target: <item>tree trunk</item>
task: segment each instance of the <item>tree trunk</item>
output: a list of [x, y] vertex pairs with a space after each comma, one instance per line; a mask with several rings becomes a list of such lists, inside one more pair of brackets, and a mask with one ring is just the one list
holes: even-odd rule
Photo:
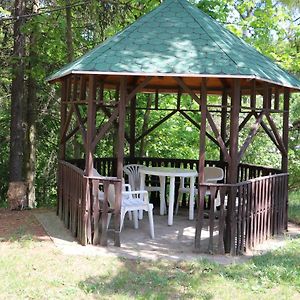
[[[27, 184], [27, 202], [28, 207], [32, 208], [36, 206], [35, 186], [36, 170], [36, 129], [37, 107], [37, 83], [33, 73], [35, 57], [39, 56], [36, 50], [36, 28], [34, 27], [31, 32], [29, 46], [29, 72], [27, 84], [28, 94], [27, 98], [26, 113], [26, 120], [27, 124], [26, 129], [26, 148], [24, 153], [25, 159], [25, 176]], [[38, 13], [39, 7], [39, 0], [34, 0], [33, 2], [32, 13], [34, 14]]]
[[[148, 94], [147, 97], [147, 104], [146, 108], [147, 108], [144, 115], [142, 130], [142, 135], [148, 129], [149, 121], [150, 111], [149, 109], [151, 106], [152, 99], [151, 94]], [[145, 155], [145, 151], [147, 142], [146, 140], [146, 136], [144, 136], [141, 140], [140, 147], [140, 151], [139, 156], [142, 157]]]
[[[69, 0], [65, 0], [66, 6], [66, 38], [67, 58], [67, 62], [69, 63], [73, 61], [74, 57], [73, 37], [72, 30], [72, 20], [71, 1]], [[74, 159], [78, 159], [80, 158], [81, 150], [81, 146], [77, 139], [75, 134], [72, 140], [73, 146], [73, 157]]]
[[22, 108], [24, 97], [24, 60], [25, 38], [24, 33], [20, 32], [25, 20], [26, 19], [18, 17], [25, 14], [25, 0], [15, 0], [14, 7], [14, 16], [16, 20], [14, 24], [14, 28], [13, 67], [13, 75], [11, 93], [11, 113], [10, 136], [10, 146], [9, 179], [10, 183], [9, 187], [8, 198], [9, 205], [11, 209], [16, 209], [20, 206], [13, 204], [16, 203], [14, 196], [13, 192], [15, 185], [11, 183], [17, 182], [21, 184], [23, 179], [22, 175], [23, 159], [23, 132], [22, 123], [23, 121]]

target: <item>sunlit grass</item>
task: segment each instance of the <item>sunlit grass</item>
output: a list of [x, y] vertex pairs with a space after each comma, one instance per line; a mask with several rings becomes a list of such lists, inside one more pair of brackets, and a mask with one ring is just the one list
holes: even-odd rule
[[289, 219], [290, 221], [295, 223], [300, 224], [300, 191], [293, 191], [289, 193], [289, 209], [288, 213]]
[[33, 239], [30, 243], [30, 247], [24, 247], [21, 240], [17, 239], [13, 241], [0, 243], [0, 299], [233, 299], [300, 299], [300, 239], [289, 241], [286, 247], [264, 255], [254, 258], [243, 264], [224, 266], [203, 260], [190, 262], [146, 261], [99, 257], [68, 256], [61, 253], [55, 248], [51, 242], [38, 242]]

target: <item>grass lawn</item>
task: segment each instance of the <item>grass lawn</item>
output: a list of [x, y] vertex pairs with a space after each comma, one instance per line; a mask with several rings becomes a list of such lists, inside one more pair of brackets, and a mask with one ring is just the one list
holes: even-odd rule
[[289, 219], [290, 221], [295, 223], [300, 224], [300, 192], [299, 190], [297, 191], [293, 191], [289, 193]]
[[102, 257], [90, 257], [62, 255], [49, 240], [39, 240], [20, 229], [9, 238], [0, 242], [0, 299], [253, 299], [300, 299], [300, 239], [290, 240], [285, 248], [254, 258], [246, 263], [239, 265], [223, 266], [206, 261], [184, 262], [170, 262], [164, 261], [150, 262]]

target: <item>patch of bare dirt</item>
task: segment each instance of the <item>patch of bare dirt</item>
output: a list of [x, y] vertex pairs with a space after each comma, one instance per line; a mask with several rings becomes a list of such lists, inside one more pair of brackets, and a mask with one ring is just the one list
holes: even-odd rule
[[6, 209], [0, 209], [0, 241], [3, 242], [13, 239], [18, 239], [23, 237], [21, 236], [30, 236], [36, 240], [50, 240], [50, 238], [42, 226], [33, 214], [34, 213], [30, 210], [17, 211], [13, 211]]

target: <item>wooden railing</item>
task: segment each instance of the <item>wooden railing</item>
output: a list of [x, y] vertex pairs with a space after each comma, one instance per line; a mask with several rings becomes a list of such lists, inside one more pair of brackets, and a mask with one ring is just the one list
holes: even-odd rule
[[[59, 161], [58, 168], [58, 201], [57, 212], [67, 228], [72, 232], [73, 236], [77, 238], [82, 245], [91, 244], [95, 244], [107, 245], [107, 227], [108, 213], [119, 215], [121, 197], [119, 191], [121, 192], [121, 181], [113, 177], [100, 178], [89, 177], [85, 177], [83, 170], [75, 166], [68, 162], [63, 161]], [[108, 188], [111, 183], [115, 186], [116, 193], [115, 206], [113, 210], [109, 209], [108, 200]], [[114, 218], [114, 241], [116, 246], [120, 246], [119, 227], [120, 229], [119, 218]], [[104, 194], [104, 201], [100, 202], [98, 196], [102, 185]]]
[[[137, 158], [133, 158], [126, 157], [124, 160], [124, 165], [129, 164], [139, 164], [149, 166], [153, 166], [180, 167], [197, 170], [199, 161], [198, 160], [186, 159], [160, 158], [151, 158], [145, 157]], [[263, 176], [278, 174], [283, 173], [278, 169], [265, 167], [248, 164], [239, 164], [239, 182], [246, 181], [250, 179], [257, 178]], [[94, 163], [95, 167], [101, 175], [106, 176], [113, 176], [116, 172], [116, 158], [95, 158]], [[224, 182], [226, 182], [227, 176], [228, 164], [222, 161], [206, 160], [206, 166], [214, 166], [219, 167], [223, 169], [225, 174], [225, 178]], [[84, 160], [80, 159], [74, 160], [69, 160], [72, 164], [84, 170]], [[158, 179], [154, 177], [152, 184], [158, 183]]]
[[[223, 183], [201, 185], [199, 191], [205, 194], [208, 189], [211, 195], [209, 201], [208, 210], [204, 210], [204, 203], [198, 203], [198, 216], [196, 226], [196, 248], [202, 252], [218, 253], [222, 254], [226, 252], [236, 255], [251, 249], [271, 236], [280, 233], [286, 228], [287, 216], [288, 175], [283, 173], [279, 170], [245, 164], [239, 164], [239, 178], [244, 181], [234, 185]], [[85, 177], [83, 171], [84, 165], [83, 160], [72, 160], [71, 162], [59, 161], [58, 188], [59, 201], [58, 206], [58, 213], [65, 224], [84, 246], [89, 243], [107, 245], [107, 221], [109, 213], [119, 215], [121, 195], [117, 195], [115, 210], [109, 210], [108, 199], [108, 185], [113, 183], [116, 191], [121, 192], [121, 182], [115, 178], [100, 178]], [[137, 163], [149, 166], [159, 166], [180, 167], [196, 169], [198, 164], [196, 160], [138, 158], [133, 159], [125, 158], [125, 164]], [[109, 158], [95, 159], [95, 166], [100, 174], [107, 176], [114, 175], [115, 159]], [[208, 248], [203, 249], [201, 237], [202, 227], [208, 222], [209, 230], [209, 239]], [[120, 218], [114, 218], [114, 239], [115, 245], [120, 245], [119, 227]], [[227, 172], [227, 164], [219, 161], [206, 161], [206, 166], [219, 166], [225, 171], [225, 183]], [[103, 186], [104, 196], [104, 201], [101, 206], [98, 198], [99, 186]], [[214, 211], [214, 202], [218, 200], [221, 204], [218, 210]], [[158, 184], [157, 177], [148, 177], [152, 184]], [[208, 216], [208, 221], [203, 220]]]
[[[241, 254], [252, 249], [258, 244], [263, 242], [274, 235], [282, 233], [285, 229], [287, 221], [287, 216], [288, 174], [276, 174], [253, 179], [233, 185], [227, 184], [203, 184], [198, 191], [205, 194], [208, 189], [210, 192], [210, 209], [208, 213], [209, 240], [207, 249], [202, 249], [201, 233], [206, 215], [203, 209], [199, 211], [198, 237], [196, 234], [196, 246], [201, 252], [205, 252], [223, 254], [228, 251], [233, 255]], [[214, 211], [215, 201], [220, 201], [220, 206], [218, 210]], [[218, 235], [214, 234], [217, 227]], [[197, 207], [202, 207], [200, 202]]]

